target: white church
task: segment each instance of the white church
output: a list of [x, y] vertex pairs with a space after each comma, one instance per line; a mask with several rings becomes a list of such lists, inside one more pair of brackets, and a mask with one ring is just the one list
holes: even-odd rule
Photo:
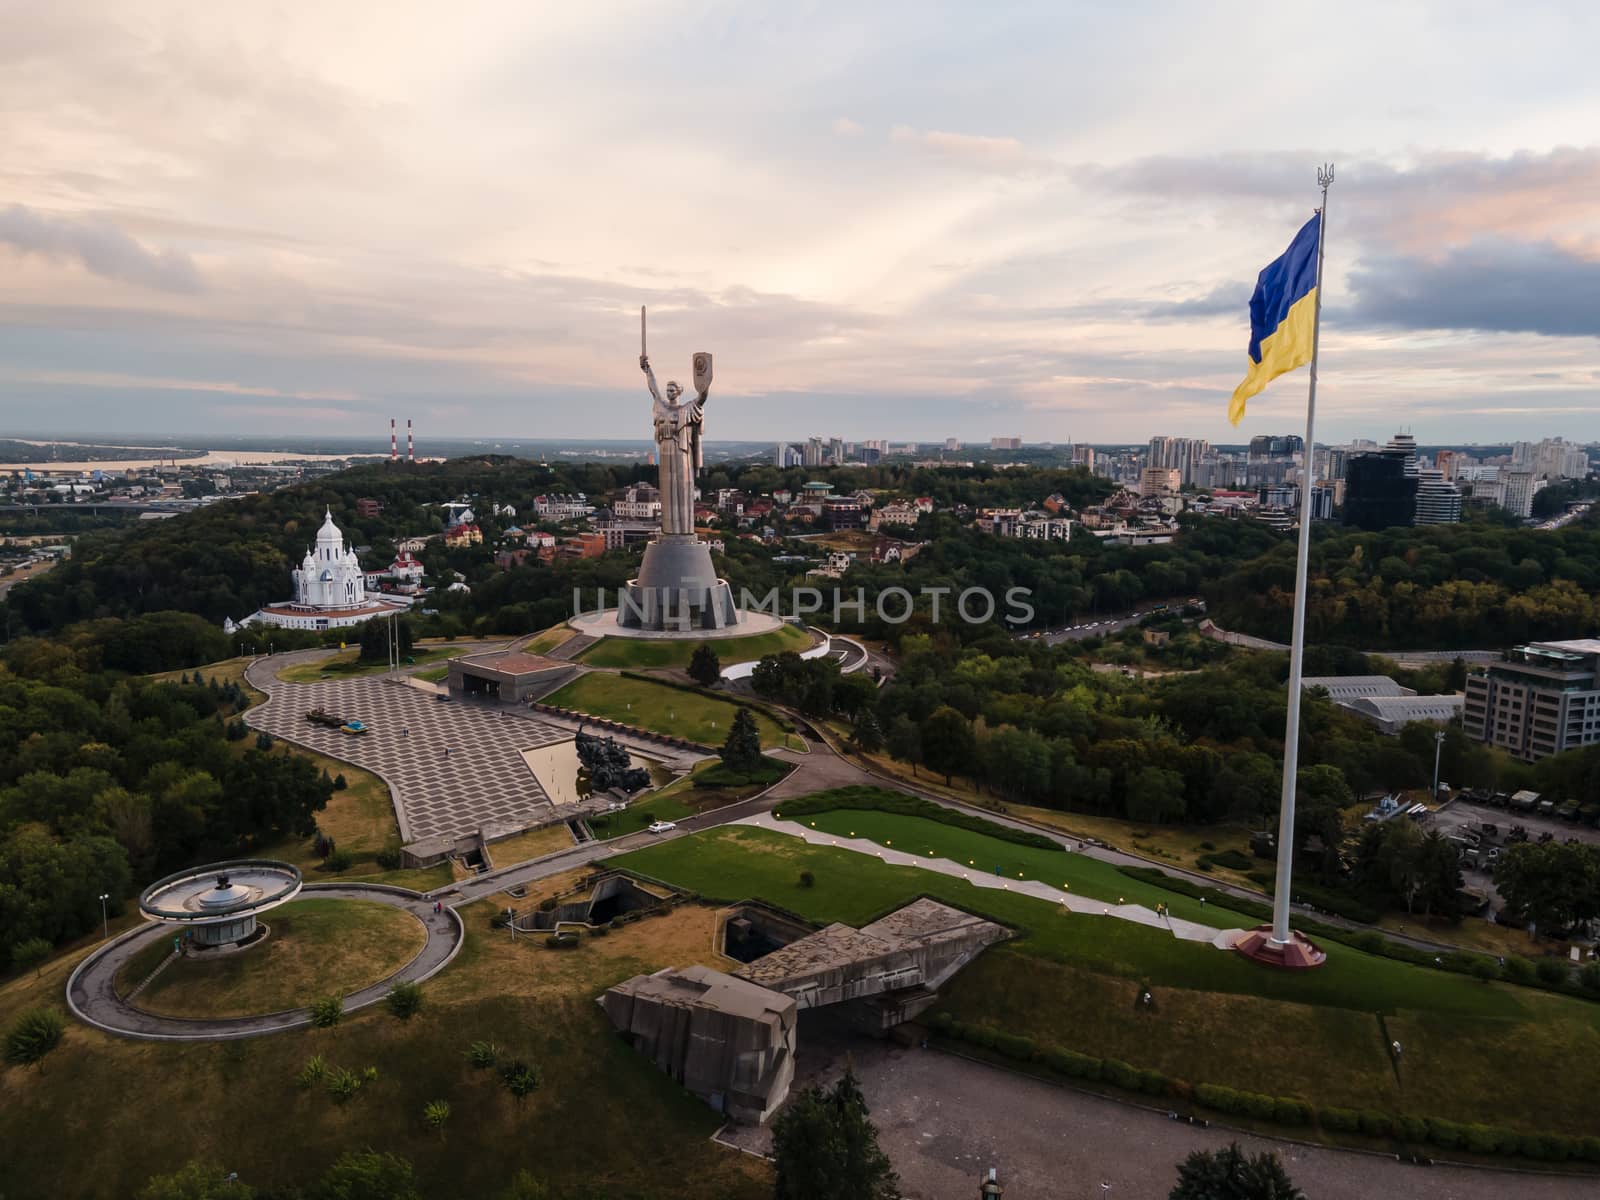
[[[357, 625], [374, 618], [411, 608], [410, 599], [367, 591], [367, 575], [362, 571], [356, 555], [331, 517], [331, 509], [327, 511], [313, 548], [309, 548], [299, 568], [293, 571], [294, 599], [285, 603], [270, 604], [245, 618], [239, 625], [268, 625], [285, 628], [316, 630]], [[231, 630], [231, 622], [224, 627]]]

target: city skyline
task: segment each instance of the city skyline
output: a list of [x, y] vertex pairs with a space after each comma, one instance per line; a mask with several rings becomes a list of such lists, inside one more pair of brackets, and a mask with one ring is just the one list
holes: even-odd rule
[[[1392, 424], [1450, 429], [1460, 442], [1600, 438], [1600, 148], [1592, 144], [1594, 15], [1534, 5], [1505, 18], [1361, 5], [1332, 19], [1239, 9], [1235, 20], [1164, 4], [1136, 15], [1060, 6], [757, 15], [717, 3], [580, 11], [467, 4], [447, 28], [394, 6], [219, 11], [151, 1], [100, 12], [39, 11], [10, 39], [0, 89], [7, 208], [0, 208], [0, 420], [7, 428], [120, 429], [134, 410], [153, 428], [222, 434], [294, 429], [360, 435], [397, 412], [457, 436], [578, 438], [637, 423], [648, 410], [632, 356], [632, 314], [650, 304], [654, 358], [666, 377], [685, 373], [693, 350], [718, 354], [717, 430], [727, 440], [778, 440], [821, 427], [848, 439], [1136, 442], [1159, 433], [1225, 443], [1303, 426], [1304, 378], [1279, 380], [1231, 432], [1225, 399], [1242, 374], [1252, 280], [1315, 203], [1314, 165], [1334, 158], [1318, 442], [1340, 443]], [[1313, 37], [1331, 72], [1265, 53]]]

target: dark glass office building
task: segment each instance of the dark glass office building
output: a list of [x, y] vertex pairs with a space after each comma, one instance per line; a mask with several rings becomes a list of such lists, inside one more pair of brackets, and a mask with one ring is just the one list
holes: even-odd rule
[[1396, 526], [1410, 526], [1414, 524], [1418, 478], [1406, 474], [1406, 454], [1396, 451], [1380, 451], [1352, 456], [1346, 463], [1343, 521], [1344, 525], [1369, 530], [1379, 530]]

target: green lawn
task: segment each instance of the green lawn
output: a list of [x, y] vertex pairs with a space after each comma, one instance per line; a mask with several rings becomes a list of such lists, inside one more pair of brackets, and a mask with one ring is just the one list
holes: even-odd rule
[[[1526, 991], [1373, 956], [1338, 944], [1327, 945], [1328, 963], [1320, 970], [1301, 973], [1266, 970], [1234, 954], [1174, 938], [1167, 932], [1114, 918], [1070, 913], [1053, 903], [985, 888], [916, 868], [891, 866], [854, 851], [809, 845], [787, 834], [731, 825], [619, 856], [611, 862], [720, 900], [761, 898], [820, 922], [863, 924], [924, 893], [991, 917], [1024, 933], [1017, 947], [1030, 954], [1166, 986], [1243, 994], [1371, 1012], [1412, 1009], [1514, 1019], [1526, 1012]], [[1592, 1020], [1600, 1021], [1600, 1006], [1569, 1000]], [[811, 871], [816, 882], [809, 889], [798, 884], [801, 871]]]
[[796, 817], [799, 822], [833, 835], [862, 837], [905, 852], [966, 863], [976, 872], [1016, 879], [1035, 879], [1076, 894], [1115, 903], [1124, 901], [1152, 908], [1158, 903], [1168, 904], [1174, 916], [1219, 928], [1247, 928], [1259, 923], [1255, 918], [1182, 896], [1126, 876], [1110, 863], [1073, 852], [1029, 847], [925, 818], [868, 810], [841, 809]]
[[423, 681], [436, 683], [443, 682], [447, 679], [450, 668], [446, 665], [413, 673], [414, 677]]
[[580, 654], [579, 660], [589, 666], [628, 668], [662, 668], [687, 666], [696, 648], [702, 644], [710, 645], [724, 666], [790, 650], [798, 652], [809, 648], [813, 638], [804, 629], [786, 624], [774, 631], [742, 637], [711, 639], [704, 642], [674, 639], [605, 638]]
[[[326, 677], [357, 677], [384, 673], [388, 668], [387, 661], [363, 662], [359, 661], [359, 651], [352, 649], [324, 659], [290, 666], [278, 672], [278, 679], [288, 682], [316, 682]], [[415, 646], [409, 655], [403, 657], [402, 666], [443, 661], [473, 652], [481, 647], [470, 642], [443, 646]], [[412, 659], [411, 663], [406, 663], [404, 657]]]
[[608, 840], [638, 832], [656, 821], [677, 821], [698, 811], [683, 800], [681, 795], [657, 795], [644, 797], [631, 804], [624, 812], [605, 815], [603, 824], [598, 817], [590, 820], [590, 826], [597, 839]]
[[[545, 703], [714, 746], [721, 746], [739, 706], [733, 702], [656, 683], [599, 672], [582, 675], [546, 699]], [[755, 713], [764, 746], [783, 745], [784, 734], [769, 717]]]

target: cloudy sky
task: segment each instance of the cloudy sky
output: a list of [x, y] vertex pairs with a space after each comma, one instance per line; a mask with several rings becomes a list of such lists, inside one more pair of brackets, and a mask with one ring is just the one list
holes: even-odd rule
[[1255, 399], [1238, 435], [1225, 422], [1226, 399], [1243, 372], [1250, 287], [1316, 204], [1315, 166], [1333, 159], [1319, 433], [1333, 440], [1412, 428], [1421, 442], [1600, 435], [1600, 72], [1600, 5], [1538, 3], [1035, 3], [624, 3], [529, 0], [483, 3], [0, 0], [0, 430], [363, 433], [412, 416], [423, 435], [643, 436], [648, 411], [637, 363], [637, 307], [648, 304], [657, 374], [685, 377], [693, 350], [716, 353], [711, 437], [1137, 439], [1159, 432], [1229, 439], [1303, 426], [1304, 371]]

